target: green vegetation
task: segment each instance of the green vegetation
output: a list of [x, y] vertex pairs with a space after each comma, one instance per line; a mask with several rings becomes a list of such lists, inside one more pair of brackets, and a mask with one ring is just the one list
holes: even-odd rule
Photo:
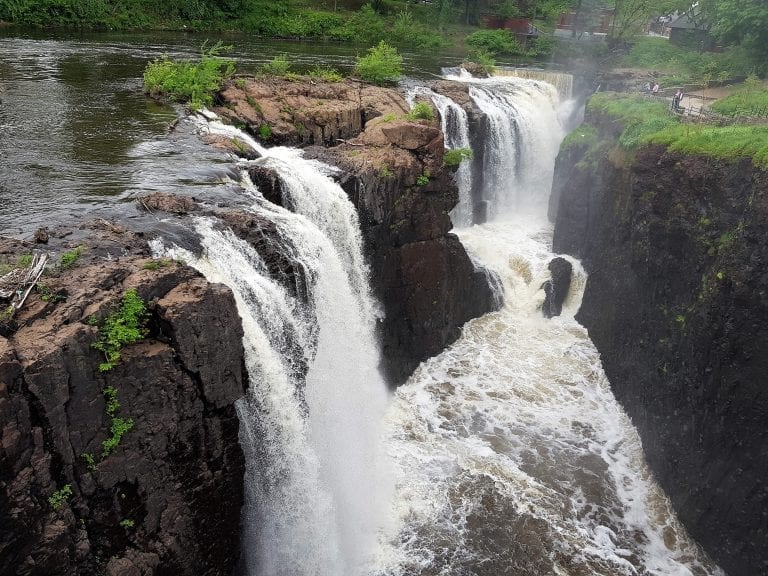
[[264, 123], [259, 126], [258, 133], [259, 138], [263, 141], [267, 141], [271, 138], [272, 134], [272, 129], [268, 124]]
[[90, 470], [94, 470], [96, 466], [96, 462], [94, 457], [93, 454], [89, 453], [82, 453], [81, 458], [85, 461], [87, 469]]
[[145, 337], [147, 332], [144, 326], [147, 318], [147, 313], [145, 304], [134, 289], [129, 289], [123, 297], [119, 309], [105, 318], [99, 329], [99, 338], [97, 342], [93, 343], [92, 347], [104, 353], [106, 361], [100, 364], [99, 370], [106, 372], [112, 369], [120, 359], [120, 351], [126, 345], [134, 343]]
[[58, 510], [64, 503], [70, 499], [73, 493], [72, 491], [71, 484], [66, 484], [60, 489], [54, 492], [48, 499], [48, 503], [54, 510]]
[[521, 55], [525, 53], [513, 34], [506, 30], [501, 29], [497, 30], [480, 30], [468, 35], [465, 41], [466, 45], [476, 52], [481, 51], [493, 56], [502, 55]]
[[24, 268], [29, 267], [32, 263], [33, 259], [33, 255], [31, 254], [24, 254], [19, 257], [17, 262], [18, 266], [18, 267], [22, 267]]
[[288, 73], [291, 65], [288, 56], [285, 54], [275, 56], [271, 61], [270, 61], [262, 65], [260, 70], [263, 74], [279, 76], [283, 76]]
[[598, 111], [619, 119], [625, 127], [618, 140], [622, 147], [629, 150], [648, 144], [662, 144], [667, 146], [669, 150], [690, 154], [700, 154], [723, 159], [750, 157], [755, 165], [764, 168], [768, 168], [768, 125], [744, 125], [722, 126], [680, 123], [678, 118], [670, 115], [665, 104], [639, 96], [608, 93], [601, 93], [593, 96], [586, 107], [590, 111]]
[[743, 115], [764, 117], [768, 117], [768, 92], [759, 80], [755, 75], [751, 75], [746, 80], [741, 90], [736, 93], [715, 102], [711, 106], [712, 110], [721, 114], [731, 116]]
[[454, 167], [459, 165], [463, 160], [471, 160], [473, 157], [473, 153], [471, 149], [467, 148], [458, 148], [445, 151], [443, 161], [445, 166]]
[[426, 102], [416, 102], [413, 107], [407, 116], [410, 121], [417, 120], [421, 119], [431, 121], [434, 119], [434, 112], [431, 106]]
[[218, 56], [221, 52], [227, 49], [218, 42], [207, 51], [203, 45], [199, 62], [184, 61], [180, 62], [173, 61], [164, 56], [148, 64], [144, 73], [144, 90], [152, 96], [164, 96], [179, 102], [188, 103], [192, 109], [198, 109], [212, 104], [214, 93], [219, 90], [225, 81], [234, 74], [234, 61]]
[[591, 147], [598, 143], [599, 137], [596, 128], [588, 124], [582, 124], [566, 136], [562, 141], [560, 149], [564, 151], [581, 146]]
[[388, 179], [394, 177], [394, 173], [393, 172], [389, 166], [385, 164], [380, 167], [378, 173], [379, 171], [379, 177], [383, 179]]
[[364, 80], [380, 85], [395, 82], [402, 76], [402, 57], [396, 49], [383, 41], [377, 45], [369, 49], [367, 55], [357, 59], [355, 69], [355, 74]]
[[429, 171], [425, 169], [424, 173], [417, 177], [416, 182], [417, 186], [424, 186], [428, 184], [430, 180], [431, 175]]
[[105, 458], [109, 456], [119, 444], [123, 436], [133, 428], [134, 424], [133, 420], [129, 418], [125, 419], [120, 417], [116, 417], [112, 419], [110, 432], [111, 436], [102, 442], [103, 451], [102, 452], [102, 457]]
[[768, 169], [768, 126], [737, 125], [733, 126], [707, 126], [683, 124], [668, 127], [661, 131], [646, 138], [647, 143], [666, 144], [670, 150], [690, 154], [701, 154], [724, 159], [734, 159], [744, 157], [751, 157], [753, 162], [757, 166]]
[[667, 39], [647, 37], [637, 41], [622, 62], [624, 66], [647, 68], [663, 72], [660, 82], [661, 86], [695, 85], [706, 85], [713, 81], [724, 81], [730, 78], [747, 75], [753, 68], [743, 50], [737, 47], [718, 53], [706, 53], [672, 44]]
[[131, 519], [124, 519], [119, 522], [120, 526], [126, 529], [133, 528], [135, 525], [135, 521]]
[[340, 72], [329, 66], [323, 66], [319, 65], [307, 72], [309, 77], [314, 78], [328, 82], [340, 82], [344, 78]]
[[489, 75], [493, 75], [496, 68], [496, 61], [493, 55], [486, 50], [474, 50], [470, 52], [470, 59], [477, 64]]
[[70, 268], [74, 266], [77, 262], [82, 254], [84, 249], [82, 246], [78, 246], [72, 250], [65, 252], [61, 255], [59, 266], [58, 266], [60, 270], [65, 270]]
[[142, 268], [148, 270], [154, 271], [158, 270], [162, 268], [166, 268], [176, 264], [174, 260], [167, 258], [163, 258], [161, 259], [153, 259], [148, 261], [143, 264]]

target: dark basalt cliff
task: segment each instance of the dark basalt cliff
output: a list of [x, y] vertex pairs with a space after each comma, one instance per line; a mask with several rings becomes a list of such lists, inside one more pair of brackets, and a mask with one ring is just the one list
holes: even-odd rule
[[[242, 330], [232, 294], [224, 286], [210, 284], [193, 270], [177, 263], [150, 261], [144, 241], [112, 224], [77, 242], [83, 249], [82, 256], [70, 268], [56, 270], [14, 318], [9, 336], [0, 339], [0, 573], [26, 575], [230, 575], [238, 560], [240, 511], [243, 501], [244, 459], [238, 443], [238, 422], [233, 402], [243, 396], [247, 383], [243, 368]], [[126, 291], [132, 288], [149, 304], [149, 337], [122, 350], [122, 359], [108, 372], [98, 370], [104, 356], [92, 347], [99, 331], [93, 322], [115, 310]], [[114, 434], [114, 416], [134, 421], [111, 454], [104, 456], [102, 443]], [[13, 262], [32, 247], [5, 240], [0, 247], [1, 261]], [[110, 416], [107, 405], [110, 386], [116, 391], [119, 409]]]
[[[457, 237], [451, 233], [450, 211], [458, 202], [458, 193], [451, 170], [443, 165], [444, 140], [436, 121], [407, 119], [408, 107], [399, 91], [347, 81], [338, 83], [296, 82], [270, 79], [263, 81], [245, 80], [227, 87], [220, 95], [222, 106], [215, 111], [234, 123], [244, 125], [253, 136], [265, 140], [265, 144], [278, 143], [307, 146], [307, 155], [342, 169], [335, 176], [358, 209], [369, 262], [373, 288], [386, 314], [380, 323], [385, 373], [392, 385], [402, 384], [421, 361], [438, 353], [458, 337], [463, 323], [493, 309], [496, 303], [486, 272], [475, 268]], [[281, 204], [280, 183], [274, 172], [250, 169], [252, 179], [266, 199]], [[227, 142], [217, 142], [221, 146], [241, 154]], [[269, 137], [265, 137], [264, 125], [270, 126]]]
[[731, 576], [768, 575], [768, 300], [768, 172], [754, 167], [749, 159], [728, 162], [700, 156], [685, 156], [650, 146], [631, 156], [615, 147], [615, 127], [598, 116], [590, 119], [604, 139], [603, 155], [579, 145], [561, 153], [556, 170], [553, 210], [557, 214], [553, 250], [581, 257], [590, 276], [578, 320], [586, 326], [600, 353], [614, 392], [639, 429], [649, 463], [688, 530]]

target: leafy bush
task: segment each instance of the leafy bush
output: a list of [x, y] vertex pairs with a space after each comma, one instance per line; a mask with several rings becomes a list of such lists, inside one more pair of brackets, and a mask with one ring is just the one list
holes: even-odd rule
[[496, 61], [493, 55], [485, 49], [471, 51], [469, 56], [472, 61], [480, 66], [489, 76], [494, 74], [496, 67]]
[[131, 418], [126, 419], [121, 417], [114, 417], [111, 422], [110, 437], [102, 442], [102, 457], [105, 458], [109, 456], [119, 444], [123, 436], [134, 427], [134, 422]]
[[343, 80], [343, 77], [341, 73], [335, 69], [329, 66], [324, 66], [318, 65], [309, 71], [308, 75], [312, 78], [316, 78], [328, 82], [339, 82]]
[[290, 66], [290, 62], [286, 54], [280, 54], [282, 55], [277, 55], [270, 61], [261, 66], [261, 72], [268, 75], [282, 76], [289, 72]]
[[421, 119], [431, 121], [434, 119], [434, 112], [431, 106], [426, 102], [416, 102], [413, 107], [407, 116], [409, 120], [416, 120]]
[[191, 109], [197, 109], [212, 104], [214, 93], [219, 90], [224, 82], [234, 74], [234, 60], [222, 58], [217, 55], [227, 48], [219, 42], [207, 51], [203, 47], [199, 62], [182, 61], [178, 62], [172, 61], [165, 56], [148, 64], [144, 73], [144, 87], [146, 92], [153, 96], [165, 96], [175, 101], [182, 102], [189, 102]]
[[63, 504], [71, 498], [73, 492], [72, 491], [71, 484], [66, 484], [60, 489], [56, 491], [48, 498], [48, 502], [51, 507], [55, 510], [59, 509]]
[[258, 135], [261, 140], [266, 141], [270, 139], [272, 135], [272, 131], [269, 125], [265, 123], [260, 125], [258, 131]]
[[97, 342], [93, 343], [92, 347], [104, 353], [106, 361], [99, 365], [100, 371], [110, 371], [120, 359], [120, 350], [126, 345], [134, 343], [145, 337], [147, 332], [144, 326], [147, 318], [147, 313], [145, 304], [134, 289], [130, 289], [124, 294], [118, 311], [106, 317], [99, 329], [99, 338]]
[[529, 47], [527, 55], [533, 57], [543, 57], [552, 55], [557, 48], [558, 42], [554, 36], [550, 35], [540, 35], [535, 38]]
[[402, 57], [396, 49], [383, 41], [380, 41], [378, 45], [369, 49], [367, 56], [357, 58], [355, 69], [355, 74], [365, 80], [381, 85], [387, 83], [392, 83], [398, 81], [402, 74]]
[[471, 149], [467, 148], [456, 148], [458, 149], [445, 150], [443, 162], [445, 166], [453, 167], [458, 166], [463, 160], [469, 160], [473, 158], [473, 153]]
[[494, 55], [506, 54], [507, 55], [519, 55], [524, 53], [513, 34], [507, 30], [500, 29], [496, 30], [479, 30], [467, 36], [465, 42], [468, 46], [477, 51], [482, 50]]

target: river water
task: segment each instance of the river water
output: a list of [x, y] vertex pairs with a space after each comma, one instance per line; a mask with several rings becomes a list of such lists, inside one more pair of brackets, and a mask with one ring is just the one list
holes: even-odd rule
[[[387, 399], [376, 367], [379, 361], [372, 328], [378, 310], [369, 293], [355, 214], [324, 167], [304, 161], [298, 151], [274, 149], [258, 160], [280, 171], [301, 205], [295, 214], [269, 204], [247, 181], [241, 183], [246, 195], [232, 192], [241, 173], [230, 157], [200, 143], [199, 131], [231, 129], [186, 117], [171, 131], [179, 110], [149, 101], [141, 93], [141, 72], [146, 62], [161, 54], [192, 55], [200, 43], [184, 35], [164, 38], [108, 36], [71, 39], [0, 38], [0, 234], [26, 236], [38, 226], [100, 214], [136, 217], [134, 197], [156, 190], [193, 195], [211, 203], [238, 203], [277, 222], [280, 240], [312, 280], [306, 302], [272, 280], [260, 256], [216, 223], [202, 218], [191, 224], [204, 252], [184, 256], [210, 278], [232, 286], [243, 318], [253, 387], [239, 406], [243, 444], [249, 463], [245, 539], [251, 575], [298, 576], [458, 576], [473, 575], [550, 576], [715, 576], [721, 574], [687, 537], [645, 464], [638, 435], [614, 398], [588, 334], [574, 319], [586, 278], [577, 261], [575, 279], [562, 316], [546, 321], [540, 311], [550, 254], [551, 226], [542, 218], [558, 141], [564, 133], [557, 90], [541, 82], [514, 79], [474, 83], [470, 94], [492, 120], [481, 196], [492, 222], [457, 230], [474, 259], [495, 271], [505, 287], [503, 309], [468, 323], [456, 344], [421, 365], [408, 382]], [[312, 56], [304, 45], [241, 42], [236, 51], [246, 68], [285, 51], [305, 63], [332, 60], [339, 68], [349, 64], [356, 49], [333, 46], [331, 55]], [[452, 59], [410, 59], [411, 71], [436, 71]], [[299, 391], [296, 366], [307, 366], [306, 391]], [[169, 254], [181, 250], [166, 238], [154, 247]], [[460, 205], [456, 212], [466, 219], [473, 209]], [[375, 452], [387, 453], [385, 472]], [[465, 174], [461, 186], [471, 186], [472, 174]], [[348, 308], [350, 318], [333, 313]]]

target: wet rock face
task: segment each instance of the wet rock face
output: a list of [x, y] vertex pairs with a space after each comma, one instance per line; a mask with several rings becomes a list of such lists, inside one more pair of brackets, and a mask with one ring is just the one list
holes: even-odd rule
[[613, 390], [640, 431], [649, 464], [690, 532], [730, 576], [751, 576], [768, 573], [768, 548], [765, 543], [768, 523], [768, 426], [768, 387], [765, 382], [768, 367], [768, 172], [754, 168], [748, 159], [736, 163], [669, 153], [658, 146], [639, 151], [631, 163], [602, 160], [595, 166], [576, 166], [578, 155], [558, 164], [555, 180], [562, 192], [556, 217], [554, 250], [582, 257], [589, 276], [578, 320], [585, 325], [598, 348]]
[[572, 265], [566, 258], [558, 257], [551, 260], [548, 265], [551, 275], [551, 279], [544, 283], [543, 288], [545, 292], [545, 298], [542, 309], [543, 313], [546, 318], [550, 318], [561, 315], [562, 310], [562, 306], [568, 294], [571, 282]]
[[[210, 284], [191, 269], [175, 263], [154, 264], [142, 254], [142, 241], [115, 226], [115, 232], [101, 232], [102, 240], [83, 239], [83, 256], [70, 268], [45, 279], [45, 289], [33, 294], [17, 317], [17, 329], [9, 338], [0, 338], [0, 518], [0, 574], [80, 575], [231, 574], [238, 558], [240, 510], [243, 502], [244, 459], [238, 444], [238, 422], [233, 403], [244, 394], [246, 383], [243, 368], [242, 330], [232, 294], [223, 286]], [[114, 309], [129, 288], [135, 288], [150, 310], [148, 337], [123, 349], [117, 366], [106, 372], [98, 370], [104, 356], [92, 347], [99, 331], [87, 318], [102, 318]], [[105, 456], [103, 442], [113, 436], [117, 418], [133, 421], [112, 452]], [[132, 247], [130, 255], [107, 261], [98, 256], [110, 241]], [[120, 407], [108, 413], [108, 388], [114, 389]], [[14, 247], [0, 252], [14, 254]]]

